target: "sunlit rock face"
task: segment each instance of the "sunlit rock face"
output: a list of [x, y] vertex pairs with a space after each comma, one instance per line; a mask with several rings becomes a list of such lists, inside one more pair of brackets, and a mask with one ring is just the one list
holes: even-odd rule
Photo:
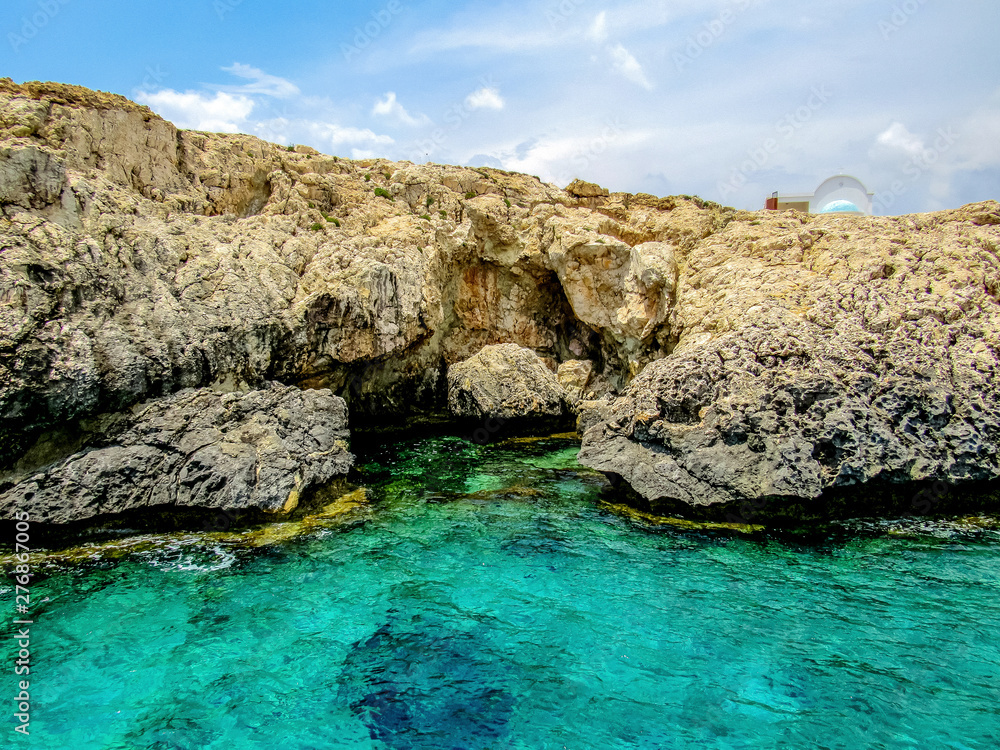
[[985, 203], [935, 215], [878, 219], [818, 218], [783, 234], [736, 222], [687, 257], [691, 274], [681, 277], [675, 314], [683, 318], [685, 332], [670, 355], [647, 366], [613, 405], [586, 419], [581, 462], [623, 480], [654, 506], [734, 511], [738, 517], [762, 516], [798, 500], [806, 515], [837, 515], [837, 493], [868, 488], [874, 496], [891, 494], [909, 510], [927, 510], [925, 488], [939, 482], [950, 488], [999, 478], [1000, 394], [998, 384], [998, 204]]
[[557, 420], [568, 413], [566, 391], [560, 384], [556, 375], [537, 354], [530, 350], [511, 344], [488, 346], [469, 359], [451, 366], [448, 372], [448, 386], [449, 411], [454, 417], [476, 420], [494, 419], [507, 421], [546, 418]]

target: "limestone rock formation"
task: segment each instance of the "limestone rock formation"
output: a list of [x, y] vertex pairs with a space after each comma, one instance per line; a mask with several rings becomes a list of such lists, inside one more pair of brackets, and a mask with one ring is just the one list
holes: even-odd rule
[[558, 365], [557, 380], [564, 390], [569, 403], [574, 404], [580, 400], [587, 392], [587, 387], [591, 380], [594, 368], [593, 362], [586, 360], [569, 360]]
[[545, 418], [558, 419], [566, 415], [565, 393], [554, 374], [537, 354], [530, 350], [513, 344], [487, 346], [469, 359], [448, 368], [448, 403], [451, 414], [457, 418], [479, 420], [493, 419], [507, 421]]
[[992, 202], [945, 214], [892, 219], [814, 220], [800, 230], [789, 216], [785, 236], [764, 236], [756, 226], [734, 225], [687, 257], [690, 271], [677, 288], [684, 333], [670, 356], [650, 364], [600, 418], [587, 417], [580, 462], [623, 479], [656, 508], [666, 511], [691, 506], [755, 515], [780, 511], [780, 506], [802, 501], [800, 516], [823, 515], [832, 491], [863, 487], [885, 490], [935, 481], [952, 485], [998, 479], [1000, 438], [1000, 307], [997, 300], [1000, 263], [995, 225], [1000, 207]]
[[610, 194], [608, 190], [596, 184], [587, 182], [579, 179], [576, 179], [566, 187], [566, 192], [574, 196], [584, 198], [589, 198], [606, 197]]
[[[0, 471], [12, 472], [49, 432], [169, 397], [183, 389], [254, 390], [276, 380], [303, 389], [329, 389], [347, 401], [353, 421], [449, 413], [448, 371], [493, 344], [514, 344], [557, 366], [584, 360], [594, 363], [580, 406], [584, 461], [630, 483], [651, 502], [728, 505], [772, 497], [815, 498], [831, 488], [925, 479], [958, 482], [995, 476], [999, 205], [991, 201], [937, 214], [880, 218], [737, 211], [693, 198], [608, 193], [579, 184], [568, 192], [526, 176], [497, 170], [346, 159], [269, 144], [251, 136], [180, 131], [145, 108], [116, 96], [70, 86], [0, 81]], [[52, 464], [75, 460], [69, 447]], [[556, 408], [546, 397], [539, 413]]]
[[59, 435], [40, 441], [11, 474], [0, 479], [0, 517], [11, 518], [15, 509], [30, 509], [32, 522], [60, 524], [137, 509], [165, 507], [257, 509], [270, 513], [289, 513], [309, 491], [349, 471], [354, 458], [347, 449], [347, 412], [345, 402], [328, 391], [305, 391], [292, 387], [274, 386], [268, 389], [241, 393], [220, 393], [207, 389], [185, 390], [120, 414], [106, 415], [90, 423], [88, 433], [71, 436], [76, 450], [69, 457], [50, 462]]

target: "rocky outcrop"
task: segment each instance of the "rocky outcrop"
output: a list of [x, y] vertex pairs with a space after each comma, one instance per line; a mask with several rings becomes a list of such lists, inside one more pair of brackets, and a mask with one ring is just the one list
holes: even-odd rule
[[[881, 218], [736, 211], [692, 198], [612, 193], [581, 183], [568, 192], [512, 172], [369, 160], [354, 161], [266, 143], [250, 136], [185, 132], [123, 98], [56, 84], [15, 84], [0, 80], [0, 470], [12, 470], [49, 430], [166, 399], [185, 388], [248, 391], [278, 381], [305, 389], [328, 389], [346, 400], [354, 422], [449, 412], [449, 371], [493, 344], [513, 344], [562, 369], [570, 403], [582, 407], [583, 460], [629, 482], [649, 501], [720, 507], [772, 497], [816, 498], [831, 488], [917, 480], [960, 481], [993, 476], [995, 412], [1000, 204], [988, 202], [938, 214]], [[502, 399], [460, 408], [487, 415]], [[575, 360], [593, 363], [591, 374], [573, 373]], [[52, 464], [73, 460], [72, 452], [52, 457]]]
[[591, 198], [608, 197], [610, 194], [608, 190], [596, 184], [587, 182], [579, 179], [576, 179], [566, 187], [566, 192], [575, 197], [584, 198]]
[[452, 416], [460, 419], [482, 421], [488, 420], [511, 421], [558, 421], [567, 415], [566, 394], [552, 371], [535, 352], [512, 344], [488, 346], [469, 359], [451, 366], [448, 371], [448, 405]]
[[999, 386], [1000, 318], [996, 287], [1000, 272], [994, 224], [1000, 215], [997, 204], [984, 204], [943, 215], [811, 224], [810, 231], [787, 234], [782, 243], [746, 226], [734, 227], [692, 253], [688, 261], [698, 270], [683, 278], [678, 293], [686, 331], [670, 356], [651, 364], [599, 419], [587, 418], [580, 461], [622, 480], [663, 513], [687, 508], [745, 517], [792, 514], [806, 517], [837, 513], [830, 499], [848, 489], [895, 493], [904, 505], [931, 481], [954, 486], [1000, 478], [1000, 390]]
[[[268, 389], [243, 393], [221, 393], [205, 389], [186, 390], [123, 413], [103, 416], [89, 423], [85, 433], [53, 433], [38, 443], [6, 477], [0, 477], [0, 517], [12, 518], [15, 509], [30, 509], [32, 522], [60, 524], [147, 508], [249, 509], [278, 514], [290, 513], [310, 491], [348, 472], [354, 459], [348, 450], [347, 410], [344, 401], [327, 391], [303, 391], [293, 387], [274, 386]], [[51, 462], [52, 456], [68, 452], [62, 441], [70, 442], [70, 456]]]

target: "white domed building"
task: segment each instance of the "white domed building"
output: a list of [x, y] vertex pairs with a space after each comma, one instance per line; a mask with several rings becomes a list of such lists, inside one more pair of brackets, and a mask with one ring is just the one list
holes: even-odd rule
[[869, 192], [860, 180], [849, 175], [836, 175], [825, 180], [812, 194], [780, 194], [776, 192], [767, 200], [765, 208], [769, 210], [796, 210], [808, 213], [839, 213], [871, 216], [873, 212], [873, 203], [874, 193]]

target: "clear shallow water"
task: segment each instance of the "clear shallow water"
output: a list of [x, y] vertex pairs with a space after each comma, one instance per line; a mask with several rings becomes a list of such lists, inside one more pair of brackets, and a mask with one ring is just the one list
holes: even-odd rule
[[[90, 569], [62, 572], [33, 586], [32, 599], [43, 599], [33, 631], [32, 736], [26, 739], [5, 730], [0, 746], [77, 750], [297, 748], [996, 748], [1000, 742], [1000, 538], [997, 532], [957, 533], [945, 525], [925, 534], [810, 545], [654, 528], [610, 513], [598, 503], [600, 480], [576, 467], [574, 444], [557, 440], [478, 447], [450, 437], [392, 445], [364, 458], [363, 472], [378, 501], [370, 521], [262, 550], [175, 546]], [[14, 660], [9, 638], [0, 650], [4, 665]]]

